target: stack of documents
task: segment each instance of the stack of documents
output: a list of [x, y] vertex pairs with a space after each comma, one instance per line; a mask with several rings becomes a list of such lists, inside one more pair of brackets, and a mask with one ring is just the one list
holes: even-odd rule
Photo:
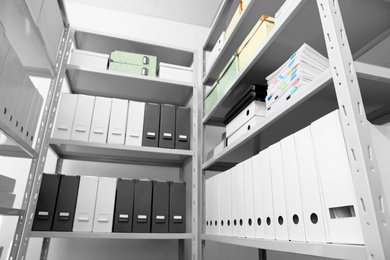
[[327, 59], [315, 50], [305, 43], [280, 67], [274, 72], [266, 78], [268, 85], [268, 90], [266, 102], [266, 108], [268, 112], [273, 111], [279, 106], [285, 103], [302, 87], [309, 84], [319, 75], [329, 67], [329, 63]]

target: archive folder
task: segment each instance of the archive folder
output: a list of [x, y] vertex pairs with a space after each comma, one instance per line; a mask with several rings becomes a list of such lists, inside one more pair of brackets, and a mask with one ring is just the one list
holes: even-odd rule
[[178, 149], [189, 150], [190, 148], [190, 133], [191, 109], [186, 107], [179, 107], [179, 105], [176, 109], [176, 127], [175, 148]]
[[37, 128], [38, 120], [40, 116], [41, 111], [43, 102], [43, 99], [38, 91], [36, 89], [35, 93], [29, 116], [26, 127], [27, 131], [25, 137], [25, 139], [31, 146], [34, 140]]
[[80, 178], [80, 176], [70, 176], [62, 175], [61, 178], [57, 199], [53, 225], [52, 227], [52, 231], [72, 231], [75, 213], [76, 204]]
[[129, 179], [125, 179], [119, 178], [117, 181], [114, 218], [113, 232], [132, 232], [133, 211], [134, 207], [134, 180]]
[[61, 178], [61, 175], [47, 174], [43, 174], [42, 179], [39, 195], [35, 212], [34, 221], [32, 227], [32, 231], [51, 231], [53, 222], [56, 202], [57, 198], [58, 190]]
[[130, 100], [129, 105], [128, 117], [126, 135], [126, 145], [131, 145], [140, 146], [142, 145], [143, 133], [144, 122], [145, 108], [145, 103], [143, 102], [139, 102]]
[[95, 101], [95, 96], [79, 95], [77, 103], [76, 108], [72, 130], [71, 136], [71, 140], [82, 141], [87, 142], [89, 137], [92, 118]]
[[245, 237], [245, 228], [244, 224], [245, 216], [245, 205], [243, 202], [245, 201], [244, 190], [244, 167], [243, 163], [239, 163], [234, 167], [237, 168], [237, 182], [233, 185], [237, 185], [237, 227], [238, 237]]
[[113, 98], [112, 101], [112, 105], [110, 115], [109, 127], [108, 138], [107, 143], [116, 144], [125, 144], [126, 122], [127, 119], [128, 101], [123, 99], [119, 99]]
[[73, 232], [92, 232], [96, 200], [97, 191], [98, 187], [98, 177], [88, 176], [81, 176], [80, 179], [79, 188], [76, 206], [74, 223], [73, 226]]
[[115, 198], [116, 190], [116, 178], [99, 177], [98, 187], [96, 199], [95, 213], [93, 227], [93, 232], [112, 232]]
[[57, 113], [52, 137], [54, 138], [65, 139], [69, 140], [71, 135], [72, 125], [73, 127], [73, 121], [77, 105], [78, 95], [72, 94], [62, 93]]
[[159, 141], [160, 119], [160, 104], [150, 103], [146, 103], [145, 110], [144, 126], [143, 133], [143, 137], [142, 146], [158, 147], [159, 145]]
[[313, 146], [310, 127], [309, 126], [295, 133], [294, 134], [296, 155], [299, 173], [299, 178], [302, 198], [303, 218], [305, 226], [305, 237], [307, 242], [319, 242], [326, 243], [326, 238], [323, 209], [316, 162]]
[[186, 220], [185, 222], [186, 214], [186, 182], [170, 182], [170, 201], [169, 206], [170, 204], [169, 213], [169, 233], [185, 233], [186, 229]]
[[264, 227], [265, 223], [264, 216], [263, 202], [262, 187], [263, 182], [262, 177], [260, 170], [260, 154], [256, 154], [256, 155], [252, 157], [252, 167], [253, 189], [253, 195], [254, 213], [255, 238], [264, 238]]
[[220, 217], [221, 219], [220, 210], [220, 202], [221, 204], [220, 195], [220, 175], [218, 174], [214, 176], [213, 177], [212, 191], [213, 195], [212, 212], [212, 231], [214, 235], [220, 235]]
[[334, 243], [364, 244], [355, 194], [351, 170], [343, 133], [340, 121], [339, 110], [336, 110], [315, 121], [311, 125], [311, 130], [319, 172], [325, 211], [327, 222], [325, 222], [327, 229], [329, 242]]
[[152, 194], [153, 182], [148, 180], [136, 180], [135, 183], [134, 211], [133, 222], [133, 233], [150, 233], [151, 229], [151, 224]]
[[32, 84], [29, 75], [26, 74], [24, 80], [23, 85], [20, 92], [17, 104], [15, 115], [15, 120], [13, 126], [14, 130], [19, 136], [23, 138], [24, 133], [25, 132], [21, 131], [25, 126], [25, 122], [22, 121], [23, 117], [24, 107], [26, 103], [26, 101], [28, 97], [30, 87]]
[[224, 236], [226, 236], [226, 203], [225, 205], [226, 199], [226, 193], [225, 195], [226, 189], [223, 187], [226, 187], [226, 172], [223, 172], [218, 175], [219, 183], [219, 224], [219, 235]]
[[102, 143], [106, 143], [108, 134], [108, 124], [109, 126], [111, 108], [112, 100], [111, 98], [100, 97], [96, 97], [95, 100], [91, 125], [89, 138], [88, 142]]
[[244, 212], [245, 218], [244, 222], [245, 232], [245, 237], [250, 238], [255, 238], [255, 234], [254, 201], [254, 191], [253, 187], [252, 164], [252, 158], [249, 158], [243, 162], [244, 188], [244, 205], [245, 209]]
[[237, 237], [238, 235], [238, 206], [240, 202], [239, 200], [238, 202], [238, 194], [237, 177], [238, 179], [237, 170], [237, 165], [232, 168], [231, 169], [231, 186], [232, 196], [231, 194], [232, 200], [232, 204], [231, 208], [232, 212], [232, 236]]
[[167, 104], [163, 104], [161, 105], [160, 126], [159, 143], [159, 147], [164, 148], [175, 148], [175, 134], [176, 112], [176, 107], [172, 105]]
[[152, 213], [152, 220], [151, 227], [152, 233], [168, 233], [169, 229], [168, 230], [169, 204], [169, 199], [170, 189], [169, 182], [155, 181], [153, 185]]
[[294, 136], [290, 135], [280, 141], [281, 147], [283, 166], [284, 185], [286, 202], [287, 217], [286, 220], [288, 228], [288, 237], [290, 241], [305, 241], [305, 235], [303, 217], [302, 203], [301, 196], [301, 188], [300, 186], [298, 169], [296, 152]]

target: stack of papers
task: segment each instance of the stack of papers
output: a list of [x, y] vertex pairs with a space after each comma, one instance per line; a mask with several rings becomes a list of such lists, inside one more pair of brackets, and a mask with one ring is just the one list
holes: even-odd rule
[[319, 75], [329, 67], [329, 61], [323, 56], [315, 50], [305, 43], [280, 67], [274, 72], [266, 78], [268, 85], [266, 104], [267, 113], [274, 110], [281, 105], [285, 103], [297, 92], [304, 86], [309, 84]]

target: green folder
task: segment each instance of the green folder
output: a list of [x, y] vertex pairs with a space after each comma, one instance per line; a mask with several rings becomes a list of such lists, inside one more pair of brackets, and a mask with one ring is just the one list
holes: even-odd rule
[[155, 56], [136, 53], [127, 52], [115, 50], [115, 51], [111, 52], [110, 59], [110, 61], [118, 63], [122, 63], [131, 64], [135, 65], [152, 67], [156, 68], [157, 66], [157, 57]]
[[133, 75], [146, 76], [156, 77], [156, 69], [155, 67], [147, 66], [142, 66], [130, 64], [120, 63], [114, 62], [110, 62], [109, 65], [109, 70], [114, 71], [116, 71], [128, 73]]

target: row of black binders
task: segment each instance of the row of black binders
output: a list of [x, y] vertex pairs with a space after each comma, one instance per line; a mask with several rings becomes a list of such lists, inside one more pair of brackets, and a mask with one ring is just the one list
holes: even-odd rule
[[88, 232], [161, 233], [185, 233], [185, 223], [186, 201], [185, 182], [173, 182], [129, 179], [86, 176], [76, 176], [44, 174], [38, 199], [32, 231]]
[[120, 144], [136, 146], [143, 146], [190, 150], [190, 123], [191, 117], [190, 108], [165, 104], [152, 103], [129, 100], [63, 93], [57, 114], [52, 138], [98, 143]]
[[[206, 196], [205, 205], [206, 209], [205, 230], [206, 234], [275, 240], [305, 242], [348, 244], [364, 244], [358, 208], [359, 204], [356, 198], [348, 152], [342, 127], [340, 111], [336, 110], [312, 122], [312, 124], [288, 136], [228, 170], [208, 178], [205, 182], [205, 190]], [[370, 147], [370, 153], [376, 152], [379, 170], [384, 187], [390, 184], [388, 175], [389, 167], [388, 159], [390, 155], [390, 126], [375, 126], [368, 123], [374, 147]]]

